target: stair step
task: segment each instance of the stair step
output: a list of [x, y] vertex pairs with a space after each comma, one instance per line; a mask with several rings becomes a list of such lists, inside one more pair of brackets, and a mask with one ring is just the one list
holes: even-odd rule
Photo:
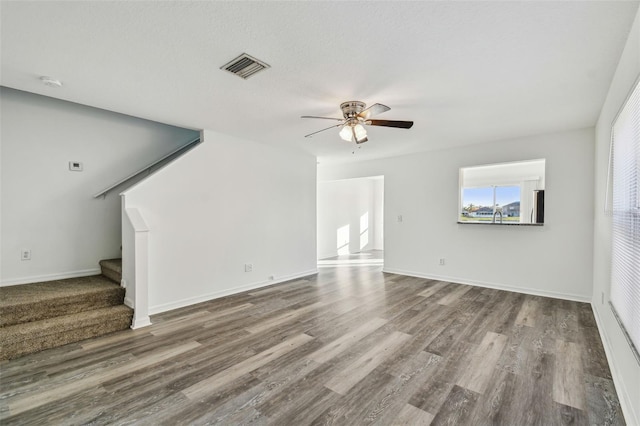
[[0, 328], [0, 360], [12, 359], [20, 356], [102, 335], [129, 328], [134, 311], [123, 305], [97, 309], [25, 323], [8, 326]]
[[99, 264], [101, 268], [102, 274], [120, 285], [122, 278], [122, 258], [112, 259], [100, 260]]
[[0, 287], [0, 327], [41, 320], [110, 306], [121, 305], [124, 300], [125, 292], [123, 288], [102, 276], [95, 276], [4, 287]]

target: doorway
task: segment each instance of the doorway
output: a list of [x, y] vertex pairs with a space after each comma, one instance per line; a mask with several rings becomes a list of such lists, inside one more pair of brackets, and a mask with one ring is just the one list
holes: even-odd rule
[[317, 241], [318, 265], [334, 266], [339, 265], [382, 265], [384, 261], [384, 175], [359, 178], [318, 182], [317, 199]]

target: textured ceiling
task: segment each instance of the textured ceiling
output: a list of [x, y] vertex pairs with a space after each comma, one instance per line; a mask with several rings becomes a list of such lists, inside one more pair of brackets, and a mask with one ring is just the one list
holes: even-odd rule
[[[368, 2], [72, 2], [1, 2], [1, 85], [193, 129], [209, 129], [289, 149], [303, 149], [317, 156], [322, 163], [358, 160], [479, 143], [499, 139], [594, 126], [638, 6], [638, 1], [580, 1]], [[302, 136], [332, 124], [328, 121], [299, 119], [300, 115], [320, 115], [340, 117], [339, 104], [347, 100], [384, 103], [392, 109], [377, 118], [416, 121], [412, 130], [369, 127], [369, 141], [352, 154], [354, 146], [339, 139], [337, 128], [307, 140]], [[264, 61], [272, 67], [245, 81], [218, 69], [243, 51]], [[42, 74], [62, 80], [65, 86], [56, 89], [44, 86], [38, 79]]]

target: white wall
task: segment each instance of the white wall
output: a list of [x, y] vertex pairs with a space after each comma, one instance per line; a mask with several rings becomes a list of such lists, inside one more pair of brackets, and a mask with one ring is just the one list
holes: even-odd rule
[[[149, 228], [149, 309], [152, 314], [248, 289], [314, 273], [316, 269], [316, 159], [306, 154], [299, 154], [205, 130], [201, 144], [151, 177], [126, 191], [124, 196], [126, 207], [138, 208]], [[245, 263], [253, 263], [253, 272], [244, 272]]]
[[[593, 158], [594, 136], [593, 128], [490, 143], [442, 151], [437, 151], [346, 165], [319, 166], [318, 180], [342, 179], [365, 176], [385, 175], [385, 270], [399, 273], [580, 300], [590, 300], [592, 292], [593, 182]], [[475, 165], [546, 158], [545, 225], [540, 227], [457, 224], [459, 168]], [[443, 267], [437, 263], [443, 256], [446, 260]], [[397, 222], [397, 215], [403, 215], [403, 222]]]
[[[618, 393], [625, 410], [627, 424], [640, 425], [640, 366], [634, 357], [609, 306], [612, 226], [610, 217], [604, 214], [604, 208], [609, 156], [611, 125], [616, 115], [640, 74], [640, 10], [637, 14], [624, 51], [615, 74], [596, 126], [595, 167], [595, 213], [594, 232], [593, 295], [592, 304], [596, 315]], [[601, 300], [604, 293], [604, 302]]]
[[[197, 132], [6, 88], [0, 88], [1, 120], [1, 244], [1, 269], [0, 274], [2, 285], [7, 285], [99, 273], [98, 260], [120, 256], [120, 198], [117, 193], [109, 194], [106, 199], [93, 199], [92, 195], [198, 136]], [[73, 172], [68, 170], [68, 161], [83, 161], [85, 171]], [[32, 249], [31, 261], [20, 261], [20, 250], [24, 248]]]
[[[364, 178], [318, 182], [317, 219], [318, 258], [321, 259], [338, 255], [338, 247], [344, 246], [346, 253], [356, 253], [367, 250], [383, 250], [383, 211], [382, 206], [384, 181], [382, 177]], [[348, 232], [343, 231], [348, 228]]]

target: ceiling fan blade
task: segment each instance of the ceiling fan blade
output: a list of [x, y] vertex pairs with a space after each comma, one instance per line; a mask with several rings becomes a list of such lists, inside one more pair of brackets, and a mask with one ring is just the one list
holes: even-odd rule
[[340, 124], [334, 125], [329, 127], [312, 133], [305, 135], [305, 137], [311, 137], [316, 134], [324, 131], [329, 130], [334, 128], [339, 127], [343, 125], [341, 122]]
[[370, 117], [383, 113], [391, 109], [388, 106], [378, 103], [372, 105], [368, 108], [359, 113], [357, 116], [366, 120]]
[[333, 120], [340, 121], [344, 121], [344, 119], [327, 117], [311, 116], [301, 116], [301, 118], [305, 118], [322, 119]]
[[396, 128], [410, 129], [413, 125], [413, 121], [407, 121], [387, 120], [369, 120], [365, 123], [367, 124], [375, 126], [393, 127]]

